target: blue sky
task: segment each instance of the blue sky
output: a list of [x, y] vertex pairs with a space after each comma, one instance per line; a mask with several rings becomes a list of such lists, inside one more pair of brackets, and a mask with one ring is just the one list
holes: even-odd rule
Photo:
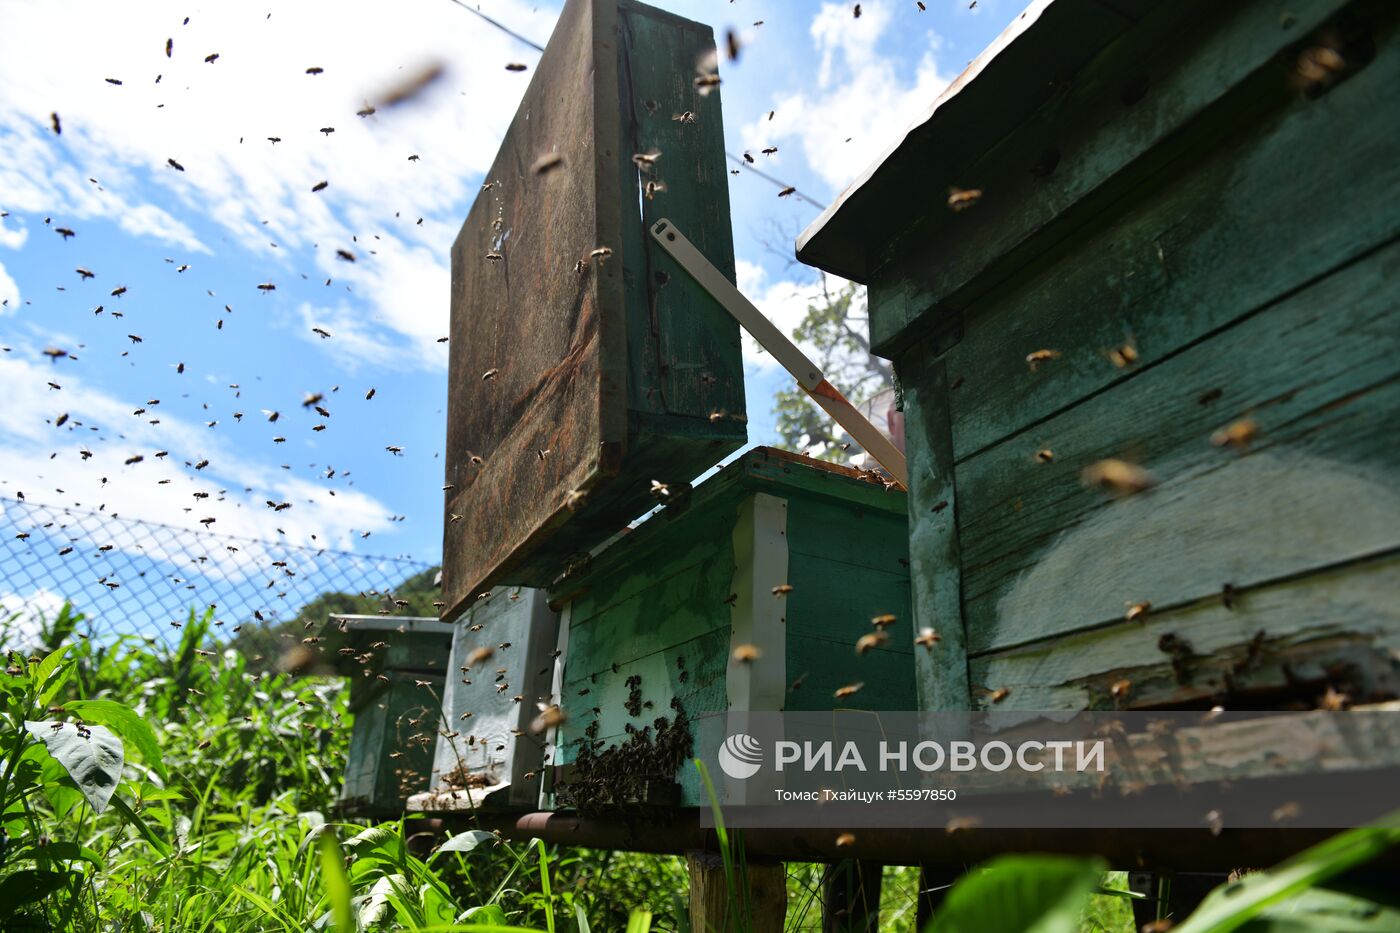
[[[539, 55], [446, 0], [163, 3], [6, 0], [0, 50], [0, 296], [0, 496], [112, 510], [132, 517], [235, 534], [437, 561], [440, 550], [442, 453], [445, 415], [448, 251], [530, 75], [506, 72], [505, 63], [534, 65]], [[673, 0], [658, 5], [744, 37], [740, 60], [721, 64], [727, 145], [761, 158], [760, 167], [828, 203], [933, 102], [941, 88], [1020, 11], [1006, 0], [908, 2], [840, 3]], [[818, 278], [792, 260], [792, 240], [818, 213], [749, 173], [729, 177], [740, 286], [782, 324], [794, 324]], [[771, 396], [784, 379], [761, 355], [747, 358], [751, 441], [772, 440]], [[480, 9], [528, 37], [547, 38], [558, 5], [482, 0]], [[356, 112], [434, 62], [446, 73], [409, 104], [359, 117]], [[302, 403], [316, 393], [328, 418]]]

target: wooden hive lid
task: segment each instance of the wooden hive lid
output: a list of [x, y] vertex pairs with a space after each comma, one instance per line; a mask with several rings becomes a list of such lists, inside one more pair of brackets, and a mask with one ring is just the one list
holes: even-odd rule
[[[645, 236], [645, 226], [662, 212], [704, 239], [707, 256], [732, 278], [733, 255], [718, 94], [696, 85], [696, 57], [715, 47], [709, 28], [628, 0], [568, 0], [481, 191], [453, 247], [443, 591], [445, 620], [459, 616], [479, 593], [497, 584], [547, 586], [572, 555], [592, 549], [651, 507], [647, 476], [687, 482], [746, 440], [740, 343], [736, 324]], [[665, 184], [647, 198], [647, 180]]]

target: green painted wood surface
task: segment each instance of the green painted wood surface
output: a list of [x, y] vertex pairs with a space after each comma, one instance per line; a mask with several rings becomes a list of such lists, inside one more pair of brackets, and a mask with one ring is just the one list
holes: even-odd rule
[[[976, 706], [989, 706], [989, 690], [1010, 690], [997, 708], [1039, 710], [1221, 703], [1231, 710], [1249, 704], [1251, 695], [1284, 694], [1293, 684], [1308, 683], [1315, 697], [1325, 692], [1324, 683], [1337, 677], [1337, 663], [1353, 665], [1341, 676], [1355, 681], [1358, 689], [1393, 693], [1400, 689], [1400, 611], [1395, 600], [1395, 581], [1400, 573], [1400, 555], [1390, 554], [1236, 592], [1229, 609], [1218, 595], [1152, 613], [1144, 624], [1124, 621], [974, 657], [969, 663]], [[1194, 656], [1187, 664], [1187, 677], [1179, 678], [1158, 642], [1167, 633], [1190, 645]], [[1127, 680], [1126, 695], [1115, 699], [1112, 688]], [[1262, 631], [1263, 640], [1251, 648]]]
[[[345, 777], [339, 801], [340, 807], [349, 813], [380, 816], [397, 816], [403, 812], [408, 795], [428, 788], [443, 685], [443, 675], [390, 671], [383, 675], [389, 682], [373, 678], [358, 678], [352, 682], [351, 709], [354, 718]], [[429, 681], [429, 687], [419, 686], [419, 681]], [[426, 741], [413, 739], [426, 734]]]
[[[697, 487], [686, 505], [668, 508], [610, 546], [555, 597], [567, 600], [570, 622], [562, 704], [570, 717], [561, 730], [560, 763], [574, 760], [578, 741], [596, 720], [598, 738], [612, 745], [626, 739], [628, 724], [640, 728], [661, 717], [672, 718], [671, 700], [678, 697], [690, 717], [725, 711], [733, 694], [728, 681], [735, 671], [730, 603], [783, 601], [777, 644], [785, 680], [802, 680], [797, 690], [758, 691], [786, 698], [788, 709], [915, 708], [906, 521], [902, 513], [903, 498], [828, 465], [816, 467], [790, 455], [758, 449]], [[745, 504], [761, 496], [784, 505], [782, 535], [788, 554], [786, 580], [775, 581], [742, 570], [735, 538]], [[887, 612], [897, 616], [888, 647], [857, 656], [855, 641], [871, 629], [870, 618]], [[629, 676], [640, 675], [642, 699], [652, 704], [635, 715], [626, 709]], [[684, 801], [693, 806], [703, 799], [692, 774], [680, 774]], [[763, 589], [731, 601], [736, 585], [762, 577]], [[851, 698], [836, 700], [835, 688], [860, 681], [866, 686]], [[793, 591], [784, 597], [774, 596], [770, 582], [791, 584]]]
[[963, 605], [961, 546], [958, 525], [960, 511], [951, 443], [949, 386], [944, 361], [937, 356], [937, 338], [927, 338], [898, 368], [905, 391], [907, 453], [910, 466], [910, 553], [915, 629], [931, 628], [940, 638], [932, 647], [919, 646], [916, 656], [916, 689], [920, 710], [955, 710], [967, 708], [969, 701], [967, 662], [967, 635]]
[[[1289, 96], [1285, 108], [1260, 114], [1213, 150], [1191, 154], [1171, 173], [1099, 217], [1084, 237], [1062, 244], [1012, 282], [986, 296], [964, 314], [964, 339], [946, 354], [950, 377], [963, 380], [953, 397], [953, 440], [959, 462], [1016, 431], [1029, 429], [1077, 399], [1133, 376], [1108, 364], [1104, 352], [1133, 338], [1141, 358], [1139, 369], [1160, 360], [1400, 233], [1400, 134], [1368, 131], [1350, 120], [1373, 109], [1400, 114], [1400, 45], [1392, 43], [1367, 67], [1316, 101]], [[1030, 371], [1026, 354], [1046, 347], [1063, 355]], [[1320, 139], [1345, 138], [1347, 143], [1317, 153]], [[1297, 158], [1304, 152], [1317, 152], [1300, 172]]]
[[[1022, 76], [983, 91], [983, 97], [1045, 95], [1034, 113], [993, 135], [975, 132], [976, 117], [946, 131], [928, 158], [904, 160], [917, 177], [886, 181], [887, 198], [911, 199], [911, 186], [932, 206], [940, 203], [949, 186], [983, 189], [985, 195], [974, 209], [959, 213], [934, 208], [922, 211], [912, 228], [876, 232], [882, 246], [871, 259], [871, 339], [878, 352], [894, 355], [951, 310], [964, 310], [997, 281], [1017, 274], [1021, 265], [1085, 223], [1097, 223], [1093, 216], [1179, 157], [1191, 158], [1220, 140], [1282, 96], [1292, 96], [1288, 70], [1292, 57], [1279, 51], [1297, 42], [1347, 3], [1343, 0], [1295, 3], [1284, 0], [1231, 4], [1186, 1], [1158, 5], [1139, 23], [1077, 71], [1059, 67], [1038, 87]], [[1125, 25], [1097, 10], [1077, 27], [1114, 33]], [[925, 249], [940, 257], [936, 264], [922, 259]], [[1056, 37], [1041, 35], [1035, 41], [1054, 44]], [[983, 108], [995, 110], [997, 103], [987, 99]]]
[[[1396, 494], [1395, 438], [1400, 435], [1400, 293], [1400, 244], [1393, 244], [1155, 366], [1140, 369], [1112, 391], [1092, 396], [1024, 435], [1013, 436], [959, 466], [958, 477], [965, 616], [972, 655], [1119, 618], [1127, 604], [1144, 600], [1166, 607], [1217, 592], [1224, 583], [1251, 585], [1387, 550], [1400, 543], [1400, 495]], [[1154, 489], [1119, 502], [1082, 486], [1078, 472], [1103, 457], [1136, 455], [1160, 482]], [[1261, 437], [1247, 452], [1212, 447], [1212, 432], [1246, 415], [1256, 421]], [[1055, 450], [1054, 463], [1037, 463], [1033, 455], [1040, 446]], [[1220, 400], [1203, 405], [1200, 400], [1219, 389]]]

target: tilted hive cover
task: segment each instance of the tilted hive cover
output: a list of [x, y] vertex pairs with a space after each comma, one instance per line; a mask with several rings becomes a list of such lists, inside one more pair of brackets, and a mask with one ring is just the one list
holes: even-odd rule
[[444, 618], [457, 617], [475, 595], [496, 584], [548, 585], [575, 556], [596, 547], [653, 505], [651, 482], [686, 483], [746, 440], [740, 341], [736, 323], [645, 235], [645, 225], [668, 216], [732, 279], [733, 256], [719, 99], [712, 82], [696, 76], [713, 73], [714, 39], [708, 28], [626, 0], [569, 0], [494, 163], [453, 248], [444, 553]]

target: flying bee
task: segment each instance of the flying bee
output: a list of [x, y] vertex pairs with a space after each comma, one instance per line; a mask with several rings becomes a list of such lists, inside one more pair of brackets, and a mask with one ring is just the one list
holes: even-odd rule
[[178, 171], [185, 172], [185, 168], [180, 162], [173, 158], [167, 158], [167, 164]]
[[862, 655], [869, 651], [882, 646], [888, 642], [889, 636], [883, 631], [876, 631], [861, 636], [856, 643], [855, 650], [857, 654]]
[[495, 368], [491, 368], [484, 372], [481, 377], [482, 381], [488, 381], [496, 377], [499, 373], [499, 369]]
[[955, 212], [960, 212], [969, 208], [978, 203], [983, 194], [982, 189], [962, 189], [955, 187], [950, 187], [946, 203], [949, 208]]
[[1050, 463], [1054, 461], [1055, 456], [1052, 450], [1048, 448], [1043, 448], [1035, 452], [1035, 459], [1041, 463]]
[[75, 270], [82, 280], [87, 280], [95, 277], [95, 273], [83, 267], [77, 267]]
[[607, 259], [613, 255], [613, 251], [610, 247], [604, 246], [600, 246], [590, 251], [589, 258], [598, 260], [600, 264], [604, 263]]
[[312, 193], [320, 192], [328, 187], [328, 181], [322, 180], [314, 185], [311, 189]]
[[1100, 488], [1118, 496], [1126, 496], [1138, 493], [1150, 488], [1156, 484], [1156, 480], [1149, 471], [1138, 465], [1121, 460], [1109, 458], [1090, 464], [1081, 473], [1081, 480], [1084, 485], [1093, 488]]
[[644, 197], [649, 201], [654, 200], [656, 194], [666, 191], [666, 187], [664, 183], [651, 179], [646, 182], [643, 188]]
[[864, 685], [863, 682], [856, 682], [841, 687], [834, 691], [833, 696], [837, 699], [843, 699], [851, 697], [861, 690]]
[[564, 162], [563, 154], [556, 152], [551, 152], [541, 156], [532, 163], [530, 170], [534, 175], [545, 175], [562, 166]]
[[871, 619], [871, 625], [877, 629], [882, 630], [892, 625], [897, 621], [897, 617], [892, 614], [882, 614], [876, 616]]
[[1139, 354], [1134, 343], [1131, 338], [1122, 344], [1105, 352], [1105, 354], [1117, 369], [1126, 369], [1136, 364], [1139, 359]]
[[761, 150], [761, 154], [768, 155], [776, 154], [779, 150], [777, 146], [771, 146]]
[[505, 70], [512, 72], [521, 72], [526, 71], [528, 66], [522, 63], [509, 63], [505, 66]]
[[1009, 688], [1002, 687], [988, 692], [990, 702], [995, 704], [1003, 701], [1011, 692]]
[[796, 192], [796, 188], [793, 186], [786, 186], [778, 192], [778, 197], [782, 198], [790, 196]]
[[835, 838], [834, 843], [836, 847], [841, 848], [849, 847], [855, 844], [856, 838], [855, 834], [849, 832], [845, 832], [840, 834]]
[[643, 153], [634, 153], [631, 160], [641, 169], [648, 172], [653, 168], [663, 153], [658, 150], [653, 150]]
[[730, 593], [722, 602], [727, 605], [733, 606], [736, 604], [739, 594], [735, 593]]
[[472, 650], [468, 655], [466, 659], [468, 667], [473, 667], [490, 659], [494, 654], [494, 649], [488, 646], [480, 646]]
[[762, 656], [762, 651], [758, 646], [751, 644], [742, 644], [735, 647], [732, 653], [733, 660], [740, 663], [750, 663], [756, 660]]
[[776, 597], [781, 598], [786, 596], [793, 592], [794, 587], [791, 584], [785, 583], [774, 586], [771, 590], [772, 594]]
[[696, 124], [696, 117], [694, 113], [690, 111], [684, 111], [680, 113], [673, 114], [672, 120], [680, 123], [684, 125]]
[[671, 496], [671, 491], [668, 485], [657, 480], [652, 479], [650, 487], [650, 492], [651, 496], [659, 501], [666, 501]]
[[1061, 354], [1059, 351], [1051, 349], [1039, 349], [1028, 354], [1025, 359], [1028, 366], [1031, 372], [1036, 372], [1040, 364], [1046, 362], [1060, 358]]
[[1125, 678], [1115, 681], [1110, 687], [1110, 695], [1115, 702], [1120, 702], [1127, 698], [1132, 688], [1132, 680]]
[[1126, 621], [1144, 623], [1152, 607], [1151, 601], [1127, 602], [1124, 617]]
[[486, 261], [493, 263], [498, 263], [504, 260], [503, 254], [495, 250], [491, 250], [486, 253], [485, 256]]
[[258, 289], [266, 293], [276, 290], [276, 286], [274, 283], [268, 282], [257, 285]]
[[1237, 449], [1247, 449], [1258, 436], [1259, 432], [1257, 424], [1252, 418], [1242, 418], [1212, 433], [1210, 440], [1213, 446], [1220, 447], [1233, 447]]
[[915, 644], [923, 647], [931, 651], [936, 644], [941, 640], [941, 635], [935, 630], [927, 627], [920, 630], [919, 634], [915, 639]]

